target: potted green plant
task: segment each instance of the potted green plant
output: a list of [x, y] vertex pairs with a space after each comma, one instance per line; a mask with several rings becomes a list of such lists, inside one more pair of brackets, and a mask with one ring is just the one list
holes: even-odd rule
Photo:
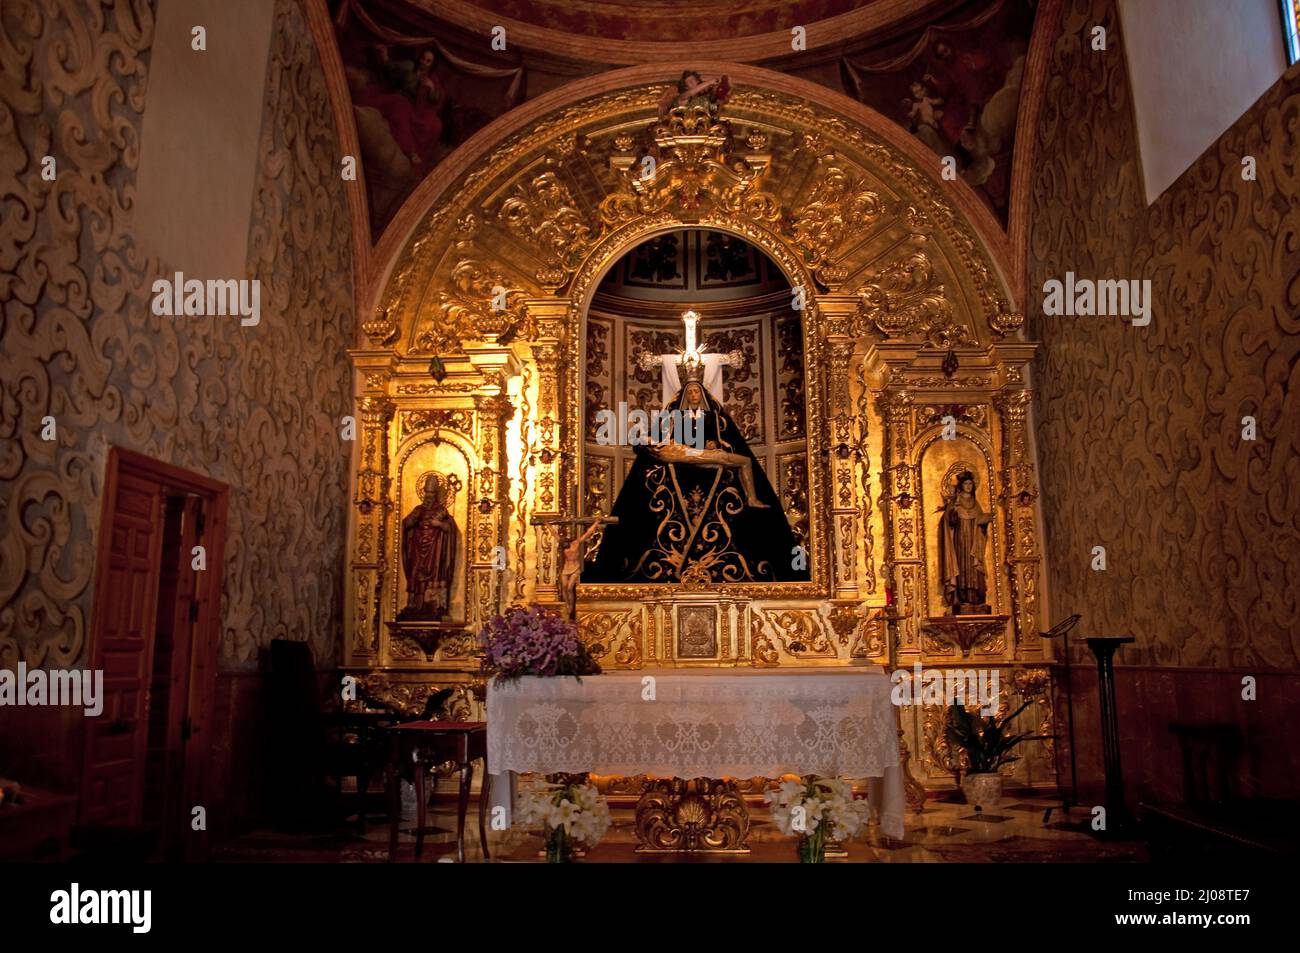
[[1007, 728], [1032, 702], [1027, 701], [1012, 713], [1000, 719], [995, 716], [979, 717], [958, 704], [951, 705], [945, 734], [948, 742], [965, 752], [969, 768], [961, 784], [967, 802], [980, 812], [986, 807], [996, 806], [1002, 795], [1002, 782], [1001, 767], [1020, 759], [1011, 753], [1020, 742], [1047, 737], [1028, 733], [1009, 734]]

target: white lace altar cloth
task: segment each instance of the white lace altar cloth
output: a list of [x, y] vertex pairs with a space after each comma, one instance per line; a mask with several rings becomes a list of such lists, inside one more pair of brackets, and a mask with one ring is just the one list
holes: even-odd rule
[[868, 796], [880, 815], [883, 832], [902, 838], [904, 799], [890, 681], [881, 669], [822, 669], [794, 670], [645, 670], [610, 672], [581, 679], [525, 677], [510, 683], [489, 682], [487, 697], [487, 748], [494, 789], [493, 804], [509, 809], [513, 782], [499, 775], [529, 772], [696, 778], [776, 778], [787, 774], [868, 779]]

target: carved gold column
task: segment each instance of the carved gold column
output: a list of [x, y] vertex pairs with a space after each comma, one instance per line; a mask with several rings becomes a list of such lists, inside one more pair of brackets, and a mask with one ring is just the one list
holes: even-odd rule
[[[561, 369], [565, 366], [563, 322], [568, 310], [567, 300], [529, 300], [529, 310], [538, 315], [538, 334], [531, 345], [531, 352], [538, 371], [538, 397], [535, 412], [538, 419], [534, 517], [561, 516], [567, 505], [563, 479], [566, 447], [562, 443], [562, 428], [559, 423], [563, 418]], [[537, 526], [536, 530], [536, 598], [539, 603], [561, 603], [558, 588], [558, 548], [552, 532], [546, 526]]]
[[1006, 515], [1006, 547], [1017, 658], [1043, 656], [1043, 640], [1036, 635], [1042, 628], [1040, 614], [1040, 548], [1035, 506], [1038, 494], [1036, 470], [1027, 432], [1027, 412], [1032, 396], [1028, 390], [1021, 388], [1001, 391], [994, 399], [1001, 421], [1002, 463], [1001, 475], [1002, 491], [1001, 501]]
[[855, 403], [855, 416], [857, 424], [857, 460], [859, 487], [859, 524], [861, 528], [862, 546], [860, 589], [865, 597], [879, 596], [875, 566], [875, 545], [873, 520], [872, 467], [871, 395], [866, 362], [855, 356], [854, 360], [858, 387]]
[[391, 355], [353, 354], [365, 381], [365, 393], [357, 401], [357, 436], [359, 451], [354, 500], [355, 518], [351, 565], [352, 590], [350, 595], [351, 609], [346, 658], [349, 664], [361, 665], [373, 664], [378, 658], [381, 618], [380, 603], [387, 567], [385, 541], [389, 512], [389, 432], [395, 406], [386, 393], [390, 375]]
[[467, 511], [467, 567], [471, 581], [470, 589], [473, 611], [466, 613], [472, 631], [480, 627], [495, 613], [497, 586], [501, 572], [496, 567], [496, 546], [505, 544], [498, 529], [500, 505], [498, 466], [504, 467], [502, 436], [496, 404], [499, 398], [474, 395], [478, 445], [478, 466], [473, 474]]
[[921, 515], [917, 481], [918, 477], [909, 461], [912, 437], [913, 401], [908, 393], [895, 389], [887, 389], [879, 396], [878, 405], [884, 428], [880, 502], [885, 528], [886, 565], [883, 572], [892, 591], [899, 620], [897, 646], [891, 648], [900, 664], [919, 658], [920, 647], [918, 642], [919, 622], [925, 611], [920, 589], [924, 573], [920, 552]]
[[850, 393], [850, 367], [855, 347], [850, 331], [852, 318], [857, 302], [855, 297], [826, 295], [818, 302], [828, 329], [824, 344], [829, 374], [827, 394], [827, 442], [830, 476], [831, 527], [833, 536], [833, 592], [836, 599], [856, 600], [860, 597], [857, 576], [858, 550], [858, 511], [856, 498], [855, 461], [859, 455], [854, 429], [854, 419]]
[[506, 553], [507, 539], [506, 512], [509, 493], [509, 476], [507, 472], [506, 426], [514, 407], [506, 394], [507, 380], [519, 373], [519, 363], [511, 347], [496, 343], [496, 333], [489, 333], [480, 341], [463, 341], [462, 347], [482, 381], [473, 397], [477, 459], [468, 489], [466, 552], [469, 585], [467, 615], [471, 630], [477, 630], [498, 610], [503, 569], [497, 555]]

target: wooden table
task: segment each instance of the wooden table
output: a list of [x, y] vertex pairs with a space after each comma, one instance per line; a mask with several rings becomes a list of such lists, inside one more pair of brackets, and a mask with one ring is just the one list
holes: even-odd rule
[[473, 761], [483, 759], [484, 771], [479, 802], [479, 830], [484, 859], [489, 859], [486, 831], [486, 817], [490, 788], [490, 776], [487, 770], [487, 730], [484, 722], [445, 722], [415, 721], [392, 727], [389, 731], [391, 742], [387, 774], [390, 802], [389, 862], [395, 859], [401, 815], [400, 781], [406, 765], [414, 765], [413, 779], [417, 804], [416, 857], [421, 856], [426, 822], [426, 804], [425, 778], [430, 767], [451, 761], [458, 765], [460, 776], [457, 821], [457, 859], [465, 863], [464, 828], [473, 773]]
[[[324, 713], [323, 721], [332, 734], [328, 770], [331, 776], [337, 778], [341, 793], [342, 779], [350, 774], [356, 778], [357, 828], [364, 834], [367, 816], [366, 803], [372, 778], [383, 778], [388, 758], [388, 729], [401, 722], [401, 716], [391, 711], [372, 709], [345, 709]], [[346, 742], [346, 735], [355, 735], [355, 742]]]

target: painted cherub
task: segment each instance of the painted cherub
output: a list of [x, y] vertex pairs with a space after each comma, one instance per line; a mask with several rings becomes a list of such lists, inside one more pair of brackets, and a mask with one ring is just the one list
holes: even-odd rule
[[716, 114], [718, 107], [729, 97], [730, 87], [728, 77], [724, 75], [711, 80], [704, 80], [700, 73], [693, 70], [685, 70], [675, 88], [667, 91], [659, 104], [659, 111], [662, 118], [673, 107], [700, 105], [706, 106], [712, 114]]
[[908, 118], [917, 126], [937, 127], [939, 120], [943, 114], [942, 110], [936, 110], [935, 106], [941, 106], [945, 103], [942, 98], [930, 95], [930, 91], [924, 81], [914, 81], [910, 87], [912, 98], [904, 100], [904, 104], [908, 109]]

